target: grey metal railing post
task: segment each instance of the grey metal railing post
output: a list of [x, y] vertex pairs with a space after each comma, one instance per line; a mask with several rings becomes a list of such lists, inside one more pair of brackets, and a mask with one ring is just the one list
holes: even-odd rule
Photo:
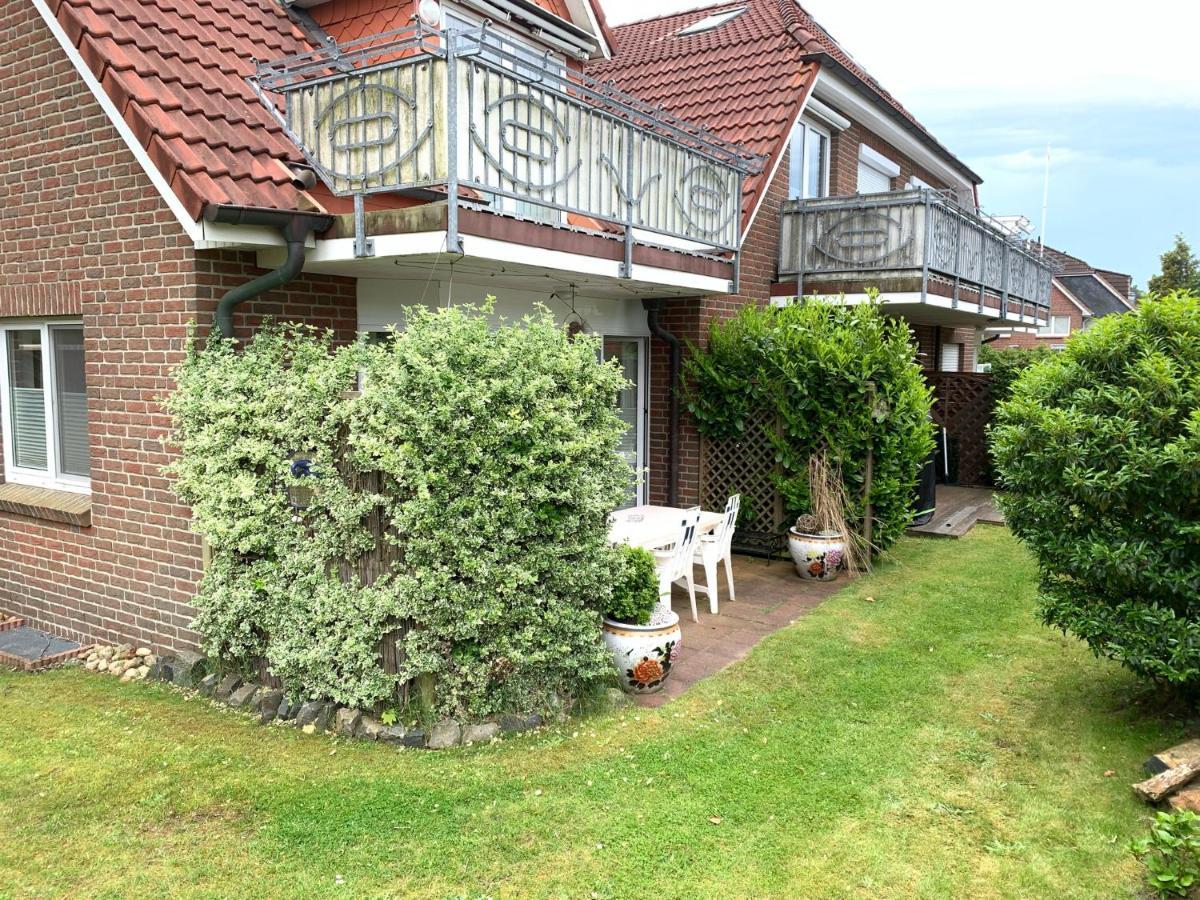
[[1001, 283], [1000, 287], [1001, 293], [1001, 304], [1000, 319], [1007, 319], [1008, 315], [1009, 285], [1010, 247], [1010, 243], [1005, 241], [1003, 247], [1002, 262]]
[[447, 194], [446, 241], [448, 251], [461, 254], [463, 247], [459, 231], [458, 142], [458, 83], [457, 70], [458, 36], [455, 28], [445, 30], [447, 98]]
[[624, 232], [623, 259], [620, 271], [620, 276], [627, 279], [632, 277], [633, 251], [634, 186], [633, 181], [633, 145], [635, 134], [631, 127], [626, 127], [625, 132], [626, 159], [625, 163], [624, 182], [625, 212]]
[[921, 303], [927, 302], [929, 281], [932, 232], [932, 217], [931, 190], [922, 188], [924, 212], [924, 234], [922, 252]]

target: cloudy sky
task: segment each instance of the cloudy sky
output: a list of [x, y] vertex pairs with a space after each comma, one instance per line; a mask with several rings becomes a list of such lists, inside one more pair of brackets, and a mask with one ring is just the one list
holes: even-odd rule
[[[1050, 195], [1046, 242], [1103, 267], [1132, 273], [1141, 287], [1158, 268], [1158, 256], [1181, 231], [1200, 252], [1200, 64], [1195, 51], [1200, 28], [1200, 4], [1192, 0], [1143, 0], [1133, 5], [1102, 0], [1010, 0], [985, 4], [955, 0], [804, 0], [803, 5], [847, 50], [945, 143], [985, 179], [980, 192], [985, 209], [995, 214], [1022, 214], [1040, 224], [1046, 148], [1051, 147]], [[708, 5], [696, 0], [600, 0], [613, 24]]]

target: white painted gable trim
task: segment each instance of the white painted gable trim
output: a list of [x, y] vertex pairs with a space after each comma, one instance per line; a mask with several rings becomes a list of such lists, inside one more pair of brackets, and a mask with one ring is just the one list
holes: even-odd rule
[[34, 6], [113, 126], [189, 237], [194, 242], [201, 240], [203, 233], [199, 223], [192, 219], [162, 174], [156, 167], [147, 153], [91, 71], [44, 0], [32, 0]]

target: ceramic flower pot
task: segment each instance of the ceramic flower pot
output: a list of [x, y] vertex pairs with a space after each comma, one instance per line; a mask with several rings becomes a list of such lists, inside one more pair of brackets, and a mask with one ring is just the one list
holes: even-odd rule
[[844, 563], [846, 548], [846, 540], [841, 534], [834, 532], [824, 532], [820, 534], [809, 534], [797, 531], [793, 528], [789, 530], [788, 544], [797, 572], [801, 578], [808, 580], [830, 581], [836, 578]]
[[615, 621], [607, 618], [603, 620], [603, 637], [610, 651], [619, 675], [622, 688], [630, 694], [647, 694], [659, 691], [668, 679], [679, 652], [682, 634], [677, 613], [667, 611], [657, 612], [648, 625], [634, 625]]

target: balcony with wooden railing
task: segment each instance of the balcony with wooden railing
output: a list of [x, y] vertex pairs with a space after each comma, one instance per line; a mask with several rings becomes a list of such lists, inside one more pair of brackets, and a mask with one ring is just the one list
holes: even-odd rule
[[796, 283], [796, 295], [858, 296], [873, 288], [880, 291], [883, 302], [895, 301], [926, 305], [962, 322], [973, 316], [1034, 326], [1047, 320], [1052, 270], [1042, 259], [991, 221], [934, 190], [918, 189], [887, 193], [788, 201], [782, 211], [778, 281]]
[[[569, 68], [549, 54], [533, 56], [486, 27], [437, 31], [419, 26], [261, 65], [253, 81], [312, 167], [334, 194], [355, 198], [361, 238], [362, 200], [369, 195], [398, 194], [432, 200], [450, 198], [447, 227], [454, 242], [459, 206], [519, 217], [554, 226], [583, 222], [596, 231], [625, 241], [624, 268], [628, 270], [635, 242], [732, 261], [740, 243], [742, 178], [761, 165], [761, 159], [705, 130]], [[371, 249], [364, 239], [362, 256]]]

